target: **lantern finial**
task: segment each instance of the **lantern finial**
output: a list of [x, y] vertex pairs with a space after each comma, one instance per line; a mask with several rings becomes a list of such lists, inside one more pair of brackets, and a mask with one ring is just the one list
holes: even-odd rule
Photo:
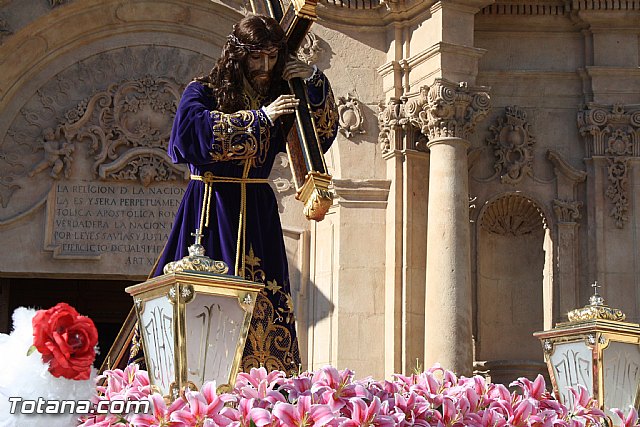
[[590, 286], [594, 288], [594, 294], [589, 299], [590, 304], [584, 307], [573, 310], [568, 313], [568, 318], [569, 322], [579, 322], [597, 320], [602, 320], [625, 321], [626, 315], [619, 309], [611, 308], [604, 303], [604, 299], [598, 292], [598, 288], [603, 287], [596, 281]]

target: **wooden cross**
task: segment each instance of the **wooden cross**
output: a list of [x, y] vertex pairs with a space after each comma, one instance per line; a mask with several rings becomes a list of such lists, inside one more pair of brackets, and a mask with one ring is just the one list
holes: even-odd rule
[[[333, 197], [328, 188], [332, 178], [328, 173], [310, 107], [305, 83], [302, 78], [294, 78], [288, 81], [290, 90], [300, 102], [296, 112], [295, 128], [285, 130], [287, 137], [287, 151], [297, 193], [296, 198], [304, 202], [304, 211], [306, 218], [318, 221], [322, 220], [332, 203]], [[318, 0], [292, 0], [284, 12], [280, 0], [250, 0], [254, 12], [271, 16], [279, 22], [285, 33], [286, 41], [289, 52], [294, 53], [299, 49], [312, 24], [317, 18], [316, 11]]]

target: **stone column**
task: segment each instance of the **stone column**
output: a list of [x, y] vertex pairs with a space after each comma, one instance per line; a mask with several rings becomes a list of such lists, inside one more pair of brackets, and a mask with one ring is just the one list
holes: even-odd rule
[[412, 122], [427, 136], [430, 156], [427, 247], [425, 322], [425, 368], [437, 363], [461, 375], [471, 375], [473, 366], [472, 307], [472, 291], [471, 287], [469, 206], [467, 155], [468, 137], [473, 131], [477, 122], [487, 114], [489, 106], [489, 96], [484, 88], [479, 87], [473, 88], [464, 83], [457, 84], [443, 79], [436, 79], [432, 86], [422, 88], [418, 98], [408, 102], [406, 110]]

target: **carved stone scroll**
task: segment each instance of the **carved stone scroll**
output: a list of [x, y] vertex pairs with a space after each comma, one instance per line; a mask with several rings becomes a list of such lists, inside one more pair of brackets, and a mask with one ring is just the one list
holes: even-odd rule
[[518, 184], [527, 175], [532, 176], [533, 170], [533, 146], [535, 142], [535, 138], [532, 133], [527, 118], [526, 112], [517, 106], [507, 106], [505, 110], [505, 116], [498, 118], [497, 122], [489, 127], [491, 134], [486, 140], [489, 145], [493, 147], [495, 158], [494, 168], [502, 183], [513, 185]]
[[302, 44], [297, 52], [297, 57], [302, 61], [310, 65], [317, 63], [319, 57], [323, 50], [320, 46], [319, 40], [315, 34], [310, 31], [305, 36]]

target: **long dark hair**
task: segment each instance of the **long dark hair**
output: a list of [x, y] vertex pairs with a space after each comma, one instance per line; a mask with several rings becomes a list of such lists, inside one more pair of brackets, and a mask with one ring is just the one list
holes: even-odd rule
[[208, 75], [196, 78], [196, 80], [201, 82], [212, 88], [214, 97], [220, 110], [227, 113], [233, 112], [245, 108], [242, 95], [243, 89], [243, 76], [245, 71], [247, 56], [252, 51], [275, 47], [279, 49], [278, 59], [272, 71], [272, 80], [268, 96], [269, 100], [275, 99], [282, 91], [282, 73], [288, 53], [284, 40], [285, 36], [284, 32], [276, 20], [270, 17], [261, 15], [252, 15], [244, 18], [235, 25], [224, 46], [220, 57]]

